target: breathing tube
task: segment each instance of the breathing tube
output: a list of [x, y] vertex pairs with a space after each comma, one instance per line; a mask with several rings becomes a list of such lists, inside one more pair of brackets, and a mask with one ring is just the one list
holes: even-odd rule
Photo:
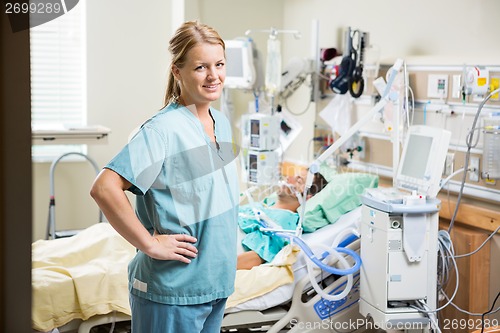
[[[360, 235], [355, 228], [346, 229], [340, 232], [336, 237], [331, 247], [323, 245], [317, 246], [325, 251], [318, 257], [304, 241], [300, 238], [301, 232], [292, 234], [293, 230], [283, 230], [263, 212], [254, 208], [253, 211], [256, 219], [261, 226], [260, 231], [273, 234], [279, 237], [288, 239], [293, 243], [297, 244], [304, 252], [307, 258], [306, 262], [308, 274], [311, 284], [315, 291], [324, 299], [332, 301], [340, 300], [347, 296], [351, 290], [353, 285], [353, 275], [360, 270], [361, 264], [361, 258], [356, 252], [346, 247], [354, 241], [358, 239]], [[346, 286], [341, 293], [333, 294], [329, 294], [319, 287], [315, 277], [313, 263], [322, 270], [334, 275], [347, 276], [347, 281]], [[336, 268], [322, 262], [331, 255], [335, 256], [343, 268], [343, 269]], [[355, 264], [351, 267], [345, 258], [341, 253], [351, 256], [354, 260]], [[293, 187], [289, 186], [289, 189], [296, 195], [300, 203], [301, 195]]]
[[323, 263], [322, 260], [326, 259], [325, 253], [322, 254], [321, 258], [318, 258], [313, 252], [309, 246], [300, 238], [294, 235], [283, 232], [275, 232], [275, 236], [276, 235], [283, 238], [289, 238], [302, 249], [308, 258], [315, 264], [323, 270], [329, 273], [337, 275], [347, 275], [356, 273], [360, 269], [361, 263], [361, 259], [359, 255], [354, 251], [350, 249], [344, 247], [328, 248], [327, 252], [331, 254], [330, 250], [349, 255], [354, 258], [355, 262], [354, 266], [346, 269], [338, 269], [330, 266]]
[[[347, 229], [336, 237], [332, 247], [330, 247], [323, 245], [318, 245], [321, 249], [326, 250], [322, 254], [320, 258], [318, 258], [305, 242], [301, 238], [291, 234], [283, 232], [274, 232], [274, 234], [280, 237], [289, 239], [298, 245], [304, 252], [308, 258], [307, 262], [308, 275], [312, 286], [317, 293], [324, 299], [332, 301], [340, 300], [347, 296], [351, 290], [353, 285], [353, 274], [359, 271], [361, 264], [361, 257], [354, 251], [345, 247], [354, 241], [358, 238], [354, 229]], [[333, 294], [329, 294], [320, 288], [313, 273], [314, 270], [313, 263], [321, 269], [331, 274], [338, 275], [347, 276], [347, 281], [346, 286], [341, 293]], [[328, 265], [323, 262], [330, 255], [334, 255], [345, 269], [338, 269]], [[351, 267], [347, 261], [341, 254], [342, 253], [349, 255], [353, 258], [355, 262], [354, 266]], [[351, 234], [339, 244], [339, 240], [345, 237], [345, 233]]]
[[[256, 219], [261, 226], [261, 231], [271, 233], [282, 238], [287, 238], [292, 242], [296, 243], [305, 253], [308, 258], [319, 267], [329, 273], [337, 275], [348, 275], [359, 271], [361, 264], [361, 257], [355, 252], [345, 247], [355, 240], [359, 238], [359, 233], [354, 228], [346, 229], [337, 235], [332, 245], [336, 252], [340, 252], [352, 256], [356, 264], [352, 267], [344, 269], [337, 269], [327, 265], [322, 262], [331, 252], [328, 251], [322, 254], [321, 258], [316, 257], [316, 256], [305, 242], [300, 238], [300, 234], [291, 234], [291, 230], [283, 230], [263, 212], [254, 207], [253, 211]], [[302, 200], [300, 194], [287, 184], [286, 184], [296, 195], [300, 203]]]
[[297, 199], [299, 203], [299, 205], [301, 205], [305, 202], [303, 196], [302, 198], [302, 194], [295, 188], [296, 187], [282, 180], [281, 179], [278, 183], [278, 186], [283, 187], [281, 186], [286, 186], [290, 191]]
[[[334, 294], [330, 294], [326, 292], [321, 288], [319, 286], [316, 280], [316, 276], [314, 274], [314, 268], [311, 261], [307, 261], [307, 270], [309, 279], [314, 290], [324, 299], [331, 301], [336, 301], [340, 300], [344, 298], [349, 294], [352, 289], [353, 285], [353, 274], [347, 274], [347, 281], [346, 285], [344, 289], [341, 293]], [[321, 247], [336, 257], [341, 264], [348, 269], [349, 265], [345, 258], [332, 248], [328, 248], [327, 246], [321, 245]]]
[[[253, 187], [248, 189], [243, 193], [248, 197], [249, 205], [253, 213], [253, 217], [261, 226], [261, 231], [265, 232], [284, 231], [289, 231], [284, 229], [265, 214], [265, 212], [258, 208], [257, 209], [254, 199], [250, 193], [259, 188]], [[283, 181], [279, 181], [278, 184], [279, 187], [285, 186], [297, 197], [299, 204], [302, 204], [303, 202], [301, 194], [295, 189], [295, 187]]]

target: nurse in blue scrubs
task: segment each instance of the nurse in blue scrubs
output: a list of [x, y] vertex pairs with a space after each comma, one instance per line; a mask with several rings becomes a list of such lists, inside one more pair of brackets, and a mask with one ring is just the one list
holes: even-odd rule
[[[129, 267], [129, 285], [132, 316], [132, 331], [136, 333], [176, 333], [219, 332], [227, 297], [233, 293], [236, 267], [236, 235], [238, 208], [238, 181], [235, 159], [237, 153], [228, 119], [210, 105], [221, 96], [225, 77], [225, 46], [223, 40], [213, 28], [195, 21], [183, 23], [170, 40], [169, 48], [172, 58], [165, 99], [165, 107], [144, 123], [125, 147], [106, 165], [93, 184], [91, 194], [113, 227], [138, 250]], [[129, 191], [137, 195], [135, 212], [124, 191]]]

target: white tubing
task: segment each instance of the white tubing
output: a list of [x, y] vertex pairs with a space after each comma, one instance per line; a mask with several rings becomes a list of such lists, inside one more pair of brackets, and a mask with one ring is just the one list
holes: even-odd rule
[[359, 235], [359, 232], [354, 228], [348, 228], [343, 230], [336, 236], [336, 237], [333, 242], [331, 247], [333, 248], [337, 248], [341, 241], [344, 240], [345, 237], [352, 234], [355, 235]]
[[[343, 291], [339, 294], [335, 295], [330, 295], [320, 288], [313, 273], [314, 268], [312, 260], [308, 256], [306, 261], [308, 274], [311, 284], [316, 292], [323, 298], [327, 300], [333, 301], [340, 300], [347, 296], [351, 290], [353, 285], [353, 274], [347, 275], [347, 282], [346, 286]], [[324, 245], [318, 245], [319, 248], [321, 248], [336, 257], [345, 269], [351, 268], [350, 267], [347, 261], [342, 255], [332, 248]]]

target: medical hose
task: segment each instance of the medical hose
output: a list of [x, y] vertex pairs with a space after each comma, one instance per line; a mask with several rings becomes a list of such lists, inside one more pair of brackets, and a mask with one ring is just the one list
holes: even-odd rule
[[349, 236], [341, 242], [339, 243], [338, 247], [345, 247], [350, 244], [354, 241], [358, 239], [359, 239], [359, 237], [353, 234], [352, 234]]
[[289, 238], [301, 248], [305, 253], [308, 258], [315, 264], [323, 270], [329, 273], [337, 275], [347, 275], [356, 273], [360, 269], [361, 263], [361, 259], [359, 255], [354, 251], [350, 249], [343, 247], [338, 247], [334, 249], [328, 248], [328, 251], [333, 250], [342, 253], [347, 254], [354, 258], [355, 262], [354, 266], [346, 269], [337, 269], [333, 267], [329, 266], [325, 264], [318, 258], [304, 241], [300, 238], [290, 234], [281, 232], [275, 232], [276, 235], [283, 238]]
[[[276, 235], [281, 237], [293, 239], [293, 240], [304, 252], [309, 260], [306, 261], [307, 265], [307, 273], [313, 289], [324, 299], [331, 301], [339, 301], [348, 295], [352, 290], [354, 273], [358, 272], [361, 265], [361, 258], [356, 252], [350, 249], [343, 247], [332, 248], [325, 245], [318, 246], [326, 251], [319, 260], [306, 243], [300, 238], [289, 234], [276, 232]], [[335, 294], [329, 294], [320, 288], [313, 273], [314, 269], [312, 262], [321, 269], [329, 273], [337, 275], [347, 275], [347, 282], [343, 291]], [[322, 261], [330, 255], [334, 255], [345, 269], [337, 269], [331, 266], [325, 265]], [[354, 267], [350, 267], [348, 262], [340, 253], [347, 254], [354, 258], [355, 263]], [[353, 237], [349, 237], [342, 242], [344, 246], [348, 245], [358, 238], [354, 234]], [[334, 243], [338, 243], [337, 239]]]
[[[327, 293], [321, 288], [319, 286], [313, 273], [315, 268], [312, 265], [311, 260], [306, 261], [307, 265], [308, 276], [311, 284], [314, 290], [324, 299], [331, 301], [336, 301], [341, 300], [346, 297], [352, 289], [353, 285], [353, 274], [347, 274], [347, 282], [345, 287], [343, 291], [339, 293], [331, 294]], [[343, 256], [339, 254], [339, 249], [335, 250], [324, 245], [319, 245], [331, 254], [333, 254], [344, 267], [348, 269], [349, 265], [347, 261]]]
[[[356, 240], [359, 239], [360, 236], [357, 230], [353, 228], [348, 228], [350, 229], [345, 229], [338, 234], [331, 246], [331, 248], [335, 248], [339, 247], [344, 248]], [[327, 251], [326, 251], [321, 255], [320, 259], [321, 261], [323, 260], [331, 254]]]
[[[321, 260], [319, 259], [302, 239], [290, 234], [279, 232], [275, 232], [276, 235], [283, 238], [288, 238], [292, 240], [305, 252], [306, 256], [309, 260], [306, 260], [309, 279], [314, 290], [324, 299], [331, 301], [341, 300], [347, 296], [351, 290], [353, 285], [353, 274], [360, 270], [361, 262], [361, 257], [354, 251], [344, 247], [331, 248], [324, 245], [319, 245], [327, 252], [323, 253]], [[314, 268], [311, 263], [313, 263], [321, 269], [331, 274], [338, 275], [347, 276], [347, 282], [343, 291], [335, 294], [329, 294], [320, 288], [313, 273]], [[345, 269], [337, 269], [331, 266], [324, 264], [322, 261], [331, 254], [335, 256], [344, 268]], [[347, 254], [354, 258], [355, 262], [354, 266], [350, 267], [348, 262], [340, 253]], [[358, 238], [354, 234], [353, 236], [343, 240], [341, 244], [345, 246], [348, 245]], [[338, 243], [338, 236], [334, 243]]]

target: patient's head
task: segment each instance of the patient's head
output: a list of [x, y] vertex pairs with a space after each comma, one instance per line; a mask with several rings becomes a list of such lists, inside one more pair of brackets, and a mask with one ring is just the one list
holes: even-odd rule
[[[304, 169], [300, 171], [300, 172], [293, 176], [288, 176], [286, 180], [286, 184], [283, 184], [280, 188], [278, 192], [278, 201], [277, 203], [278, 207], [285, 205], [289, 209], [294, 211], [300, 206], [300, 202], [297, 196], [302, 196], [304, 191], [307, 174], [308, 171]], [[307, 195], [307, 199], [313, 196], [322, 190], [328, 183], [324, 177], [319, 173], [315, 173], [313, 179], [313, 181]]]

